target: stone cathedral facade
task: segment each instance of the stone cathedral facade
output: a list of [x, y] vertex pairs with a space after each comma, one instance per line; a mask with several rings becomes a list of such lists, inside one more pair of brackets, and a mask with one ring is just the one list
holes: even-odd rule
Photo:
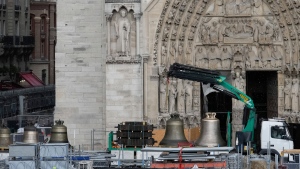
[[[268, 76], [266, 87], [267, 102], [265, 106], [267, 111], [267, 117], [283, 117], [290, 123], [299, 123], [300, 119], [299, 110], [299, 70], [300, 6], [300, 0], [104, 0], [88, 0], [86, 1], [57, 1], [57, 36], [56, 59], [56, 101], [55, 118], [64, 120], [67, 127], [71, 144], [88, 146], [91, 141], [91, 130], [95, 131], [95, 143], [103, 147], [107, 146], [107, 136], [110, 131], [116, 131], [115, 127], [118, 123], [126, 121], [146, 121], [155, 125], [160, 128], [164, 128], [170, 113], [179, 113], [184, 121], [186, 127], [196, 127], [200, 125], [202, 115], [203, 97], [200, 83], [171, 78], [167, 79], [164, 74], [172, 63], [177, 62], [212, 70], [217, 70], [226, 75], [228, 81], [237, 88], [247, 93], [247, 85], [254, 82], [247, 78], [247, 72], [273, 72], [274, 76]], [[232, 100], [232, 127], [233, 133], [242, 129], [243, 104], [237, 100]]]

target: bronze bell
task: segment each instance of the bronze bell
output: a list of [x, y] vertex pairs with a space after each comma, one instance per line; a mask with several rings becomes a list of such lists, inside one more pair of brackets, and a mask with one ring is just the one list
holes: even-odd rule
[[216, 113], [206, 113], [206, 118], [202, 119], [200, 136], [199, 137], [195, 143], [195, 146], [208, 147], [212, 147], [225, 146], [226, 144], [222, 137], [221, 138], [220, 127], [220, 123], [219, 119], [216, 118]]
[[26, 143], [38, 143], [38, 133], [36, 127], [32, 126], [26, 126], [24, 129], [24, 137], [23, 142]]
[[184, 134], [184, 128], [183, 121], [179, 118], [179, 114], [171, 114], [171, 118], [168, 120], [167, 121], [165, 134], [163, 139], [162, 140], [159, 145], [170, 146], [178, 146], [178, 143], [188, 144], [189, 143], [186, 138]]
[[0, 147], [7, 147], [11, 144], [10, 133], [11, 133], [9, 128], [5, 127], [0, 127]]
[[63, 126], [64, 121], [60, 120], [56, 120], [55, 122], [56, 124], [52, 127], [51, 131], [51, 135], [49, 143], [69, 143], [67, 135], [67, 128], [64, 124]]

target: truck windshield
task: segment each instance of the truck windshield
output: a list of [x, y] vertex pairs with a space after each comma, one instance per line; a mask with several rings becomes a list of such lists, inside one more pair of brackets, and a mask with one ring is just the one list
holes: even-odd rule
[[290, 135], [290, 134], [287, 127], [283, 126], [272, 126], [271, 129], [271, 137], [277, 139], [286, 139], [291, 138]]

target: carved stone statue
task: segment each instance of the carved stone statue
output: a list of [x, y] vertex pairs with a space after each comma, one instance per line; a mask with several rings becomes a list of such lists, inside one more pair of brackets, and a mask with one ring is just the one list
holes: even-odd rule
[[250, 63], [252, 68], [262, 68], [263, 66], [263, 65], [260, 55], [253, 50], [256, 50], [257, 52], [257, 48], [254, 46], [250, 47], [249, 46], [248, 53], [248, 54], [250, 58]]
[[275, 62], [273, 58], [272, 59], [270, 49], [267, 45], [266, 47], [264, 46], [260, 46], [260, 56], [263, 63], [263, 66], [266, 67], [267, 67], [269, 63], [272, 68], [275, 67]]
[[198, 67], [208, 69], [209, 61], [208, 56], [206, 52], [206, 49], [204, 47], [200, 46], [199, 46], [196, 51], [195, 54], [195, 65]]
[[214, 7], [214, 12], [212, 12], [216, 15], [223, 15], [224, 13], [224, 0], [215, 0]]
[[[239, 72], [236, 72], [236, 77], [234, 81], [234, 86], [241, 91], [244, 91], [245, 86], [245, 82], [243, 78]], [[235, 100], [235, 108], [240, 109], [242, 109], [244, 105], [245, 104], [237, 100]]]
[[175, 111], [175, 101], [177, 97], [176, 81], [177, 80], [171, 80], [171, 85], [169, 87], [169, 113], [174, 113]]
[[210, 41], [210, 42], [214, 44], [218, 43], [218, 35], [219, 35], [218, 31], [217, 22], [213, 22], [212, 24], [212, 28], [210, 30], [210, 35], [209, 33]]
[[284, 104], [285, 102], [284, 106], [285, 104], [285, 110], [287, 111], [291, 110], [292, 106], [291, 108], [291, 97], [292, 83], [290, 78], [288, 77], [286, 77], [285, 80], [285, 84], [284, 91], [285, 97]]
[[292, 82], [292, 89], [291, 93], [292, 97], [292, 112], [294, 113], [298, 113], [299, 107], [298, 109], [299, 105], [299, 82], [298, 77], [297, 77], [293, 79]]
[[219, 20], [220, 25], [218, 35], [219, 33], [218, 38], [219, 36], [219, 42], [223, 42], [224, 40], [225, 33], [226, 27], [225, 22], [224, 22], [221, 20]]
[[172, 44], [172, 46], [169, 52], [170, 52], [171, 55], [175, 57], [176, 51], [176, 42], [172, 42], [171, 46]]
[[178, 25], [175, 25], [175, 26], [172, 31], [171, 39], [174, 40], [176, 39], [178, 29]]
[[161, 77], [160, 88], [160, 112], [164, 112], [163, 113], [167, 112], [167, 105], [168, 107], [167, 102], [167, 78], [163, 77], [162, 79]]
[[244, 51], [242, 47], [240, 46], [234, 46], [232, 47], [233, 53], [233, 60], [232, 69], [239, 68], [243, 70], [244, 70], [245, 67], [244, 62]]
[[187, 80], [186, 82], [185, 80], [185, 94], [186, 106], [185, 110], [186, 108], [186, 113], [190, 113], [192, 112], [193, 96], [193, 87], [192, 82]]
[[187, 64], [192, 65], [193, 63], [193, 57], [192, 53], [193, 49], [193, 44], [191, 40], [190, 42], [189, 40], [188, 45], [186, 49], [186, 62]]
[[185, 91], [183, 81], [182, 79], [178, 79], [177, 82], [177, 90], [178, 94], [177, 99], [177, 109], [178, 113], [183, 114], [181, 113], [185, 113]]
[[209, 26], [204, 25], [202, 26], [201, 35], [201, 39], [203, 44], [209, 44], [210, 42], [209, 32], [210, 28]]
[[255, 15], [259, 15], [263, 14], [262, 4], [262, 0], [254, 0], [253, 5], [254, 3], [253, 14]]
[[276, 68], [280, 68], [282, 63], [282, 60], [283, 56], [281, 52], [279, 51], [277, 46], [273, 46], [272, 57], [273, 58], [275, 59], [275, 66]]
[[226, 14], [227, 15], [234, 15], [238, 13], [237, 9], [236, 0], [232, 0], [228, 2], [227, 2], [225, 6]]
[[161, 50], [161, 61], [162, 65], [166, 65], [167, 55], [167, 42], [163, 42]]
[[228, 2], [227, 2], [225, 6], [226, 11], [226, 15], [251, 15], [252, 13], [252, 6], [251, 1], [247, 0], [232, 0]]
[[123, 8], [119, 10], [119, 12], [121, 16], [115, 23], [116, 36], [117, 40], [117, 52], [119, 55], [120, 56], [129, 56], [130, 52], [130, 35], [131, 27], [130, 22], [127, 15], [127, 10]]
[[221, 48], [224, 50], [221, 52], [222, 58], [221, 56], [222, 62], [222, 67], [225, 69], [230, 69], [231, 67], [232, 55], [228, 49], [228, 47], [224, 46], [226, 47]]
[[217, 69], [221, 68], [221, 59], [218, 51], [219, 49], [218, 47], [214, 47], [212, 46], [208, 52], [209, 64], [209, 68], [212, 69]]

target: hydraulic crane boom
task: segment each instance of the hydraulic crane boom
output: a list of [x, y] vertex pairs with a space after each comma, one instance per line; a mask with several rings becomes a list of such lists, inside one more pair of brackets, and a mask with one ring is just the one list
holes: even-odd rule
[[[253, 137], [255, 121], [256, 112], [253, 101], [250, 97], [233, 86], [225, 81], [226, 77], [219, 75], [221, 74], [217, 71], [209, 70], [181, 64], [177, 63], [175, 63], [171, 65], [167, 75], [169, 77], [173, 77], [181, 79], [185, 79], [204, 83], [205, 84], [210, 84], [212, 88], [229, 96], [245, 103], [245, 107], [250, 110], [249, 118], [245, 127], [242, 132], [251, 132], [252, 134], [252, 139], [253, 141]], [[219, 87], [222, 86], [223, 88]]]

